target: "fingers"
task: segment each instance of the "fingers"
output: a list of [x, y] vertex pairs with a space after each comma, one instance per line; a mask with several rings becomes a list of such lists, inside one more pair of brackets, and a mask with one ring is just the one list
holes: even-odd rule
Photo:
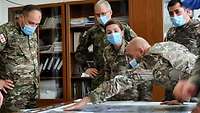
[[79, 111], [80, 109], [76, 103], [75, 105], [73, 105], [64, 109], [64, 111], [73, 111], [71, 110], [75, 111]]
[[13, 89], [14, 85], [13, 86], [13, 81], [9, 80], [5, 80], [4, 88], [11, 89]]
[[0, 93], [0, 108], [3, 103], [3, 96], [1, 92]]
[[2, 88], [3, 92], [7, 94], [7, 90], [6, 92], [5, 88]]
[[9, 80], [4, 80], [7, 82], [13, 84], [13, 81]]
[[166, 104], [167, 105], [178, 105], [182, 104], [182, 103], [176, 100], [171, 100], [173, 101], [166, 101], [159, 103], [162, 105]]
[[95, 68], [88, 68], [85, 73], [86, 73], [92, 77], [92, 78], [96, 76], [98, 74], [98, 70]]
[[13, 83], [13, 81], [9, 80], [1, 80], [1, 84], [0, 82], [1, 85], [0, 85], [3, 92], [6, 93], [7, 93], [6, 89], [8, 89], [12, 90], [14, 86]]

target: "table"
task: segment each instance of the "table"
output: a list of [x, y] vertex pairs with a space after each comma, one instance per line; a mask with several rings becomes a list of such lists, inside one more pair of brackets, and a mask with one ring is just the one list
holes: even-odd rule
[[63, 111], [63, 108], [73, 105], [74, 103], [66, 105], [64, 105], [47, 110], [39, 112], [38, 110], [37, 113], [75, 113], [191, 113], [191, 111], [196, 105], [196, 103], [183, 103], [183, 105], [160, 105], [160, 102], [143, 102], [125, 101], [110, 101], [100, 104], [89, 104], [81, 110], [79, 111]]

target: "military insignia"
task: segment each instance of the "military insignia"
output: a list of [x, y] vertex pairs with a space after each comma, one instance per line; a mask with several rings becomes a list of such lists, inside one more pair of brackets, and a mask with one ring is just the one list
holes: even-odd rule
[[0, 34], [0, 41], [1, 43], [5, 43], [6, 41], [6, 40], [3, 34]]

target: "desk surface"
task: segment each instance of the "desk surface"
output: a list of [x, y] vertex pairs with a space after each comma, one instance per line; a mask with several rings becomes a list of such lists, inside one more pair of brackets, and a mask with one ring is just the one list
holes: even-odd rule
[[[191, 113], [191, 111], [196, 105], [196, 103], [185, 103], [182, 105], [160, 105], [160, 102], [143, 102], [125, 101], [110, 101], [100, 104], [92, 105], [94, 104], [89, 104], [80, 111], [65, 111], [65, 113]], [[67, 104], [69, 105], [64, 105], [59, 107], [53, 108], [45, 111], [39, 112], [37, 113], [64, 113], [63, 108], [73, 105], [74, 104]]]

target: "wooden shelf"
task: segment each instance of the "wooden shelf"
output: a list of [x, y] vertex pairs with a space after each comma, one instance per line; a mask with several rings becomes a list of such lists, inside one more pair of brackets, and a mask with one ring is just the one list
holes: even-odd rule
[[40, 77], [41, 80], [50, 80], [59, 79], [63, 79], [63, 77]]

